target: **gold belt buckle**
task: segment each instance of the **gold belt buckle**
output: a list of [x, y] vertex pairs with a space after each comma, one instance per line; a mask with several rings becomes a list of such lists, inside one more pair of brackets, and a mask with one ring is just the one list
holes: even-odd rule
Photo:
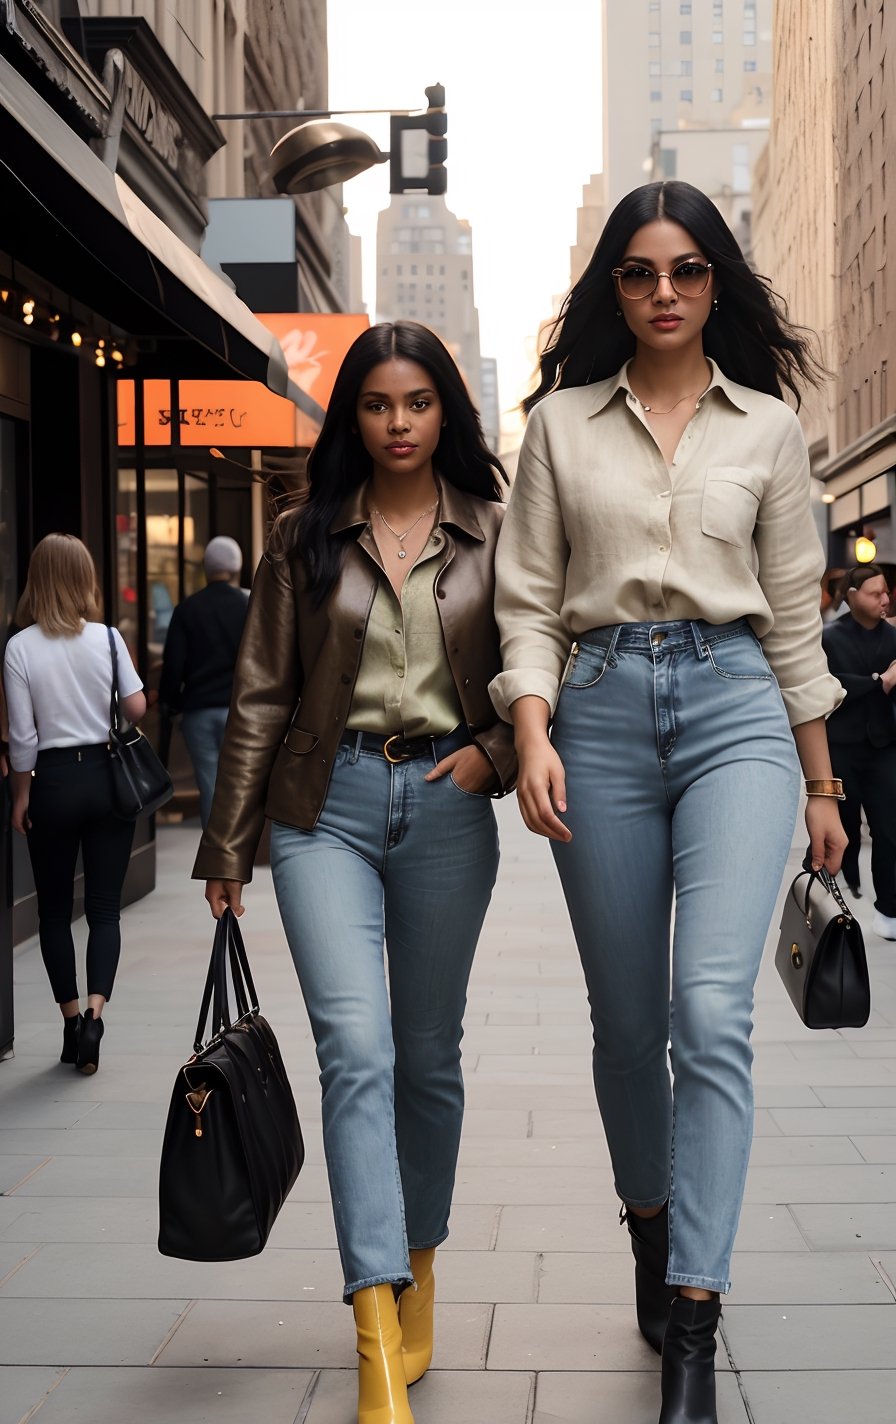
[[383, 748], [383, 752], [384, 756], [389, 763], [394, 765], [402, 763], [410, 758], [408, 754], [393, 756], [390, 751], [391, 744], [403, 739], [400, 735], [394, 734], [385, 741]]

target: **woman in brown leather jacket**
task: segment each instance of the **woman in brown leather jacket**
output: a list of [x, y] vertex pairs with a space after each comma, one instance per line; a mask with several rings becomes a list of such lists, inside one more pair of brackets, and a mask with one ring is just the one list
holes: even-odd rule
[[194, 868], [217, 918], [228, 904], [238, 913], [265, 814], [272, 820], [271, 862], [278, 903], [313, 1028], [321, 1072], [323, 1132], [347, 1300], [353, 1304], [358, 1334], [360, 1424], [413, 1424], [405, 1389], [425, 1372], [431, 1359], [434, 1249], [445, 1239], [463, 1114], [460, 1044], [468, 974], [497, 871], [498, 843], [490, 797], [510, 790], [516, 773], [511, 730], [496, 717], [486, 687], [501, 665], [493, 608], [495, 544], [502, 516], [502, 467], [488, 449], [457, 367], [439, 339], [416, 322], [376, 325], [355, 341], [339, 372], [321, 435], [310, 457], [308, 498], [280, 519], [255, 579], [209, 824]]

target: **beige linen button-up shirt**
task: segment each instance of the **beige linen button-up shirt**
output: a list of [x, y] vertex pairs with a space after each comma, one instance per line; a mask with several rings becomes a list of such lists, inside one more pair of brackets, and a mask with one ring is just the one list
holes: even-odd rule
[[489, 686], [495, 707], [506, 721], [512, 701], [531, 693], [555, 706], [572, 641], [590, 628], [621, 623], [700, 619], [719, 625], [746, 615], [759, 639], [782, 693], [792, 726], [829, 714], [843, 698], [843, 690], [829, 671], [822, 647], [819, 582], [826, 565], [810, 507], [808, 454], [798, 418], [781, 400], [729, 381], [712, 361], [712, 379], [668, 467], [629, 384], [626, 366], [614, 378], [549, 394], [531, 413], [497, 552], [496, 614], [501, 634], [503, 671]]

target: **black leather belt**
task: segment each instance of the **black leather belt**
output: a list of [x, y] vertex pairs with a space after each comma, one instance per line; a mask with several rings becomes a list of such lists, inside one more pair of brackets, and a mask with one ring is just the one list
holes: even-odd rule
[[466, 725], [461, 725], [443, 736], [431, 737], [426, 736], [407, 738], [398, 733], [385, 737], [381, 734], [347, 730], [342, 734], [341, 743], [360, 752], [382, 756], [392, 765], [423, 757], [431, 757], [434, 764], [451, 753], [472, 742], [472, 738]]

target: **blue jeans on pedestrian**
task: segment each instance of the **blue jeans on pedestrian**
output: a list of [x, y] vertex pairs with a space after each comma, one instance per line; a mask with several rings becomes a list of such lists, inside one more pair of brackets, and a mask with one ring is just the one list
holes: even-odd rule
[[[716, 626], [701, 621], [626, 624], [583, 633], [562, 687], [551, 737], [566, 769], [570, 843], [552, 845], [584, 970], [594, 1031], [594, 1080], [620, 1198], [633, 1207], [651, 1207], [669, 1200], [670, 1255], [667, 1282], [726, 1293], [751, 1144], [753, 1119], [751, 1029], [754, 984], [793, 834], [800, 787], [799, 765], [780, 691], [747, 620]], [[670, 924], [674, 898], [675, 912], [670, 964]]]
[[464, 792], [447, 776], [431, 784], [423, 780], [441, 754], [437, 740], [434, 755], [391, 765], [383, 755], [341, 744], [320, 820], [310, 833], [275, 822], [271, 836], [271, 865], [278, 904], [314, 1034], [320, 1071], [324, 1144], [347, 1301], [356, 1290], [385, 1282], [411, 1284], [408, 1249], [434, 1247], [446, 1239], [465, 1100], [459, 1054], [467, 985], [477, 942], [498, 871], [497, 831], [490, 798]]
[[181, 731], [192, 762], [200, 797], [200, 817], [203, 830], [207, 825], [211, 810], [215, 786], [219, 756], [229, 709], [225, 707], [213, 707], [185, 711], [181, 718]]

